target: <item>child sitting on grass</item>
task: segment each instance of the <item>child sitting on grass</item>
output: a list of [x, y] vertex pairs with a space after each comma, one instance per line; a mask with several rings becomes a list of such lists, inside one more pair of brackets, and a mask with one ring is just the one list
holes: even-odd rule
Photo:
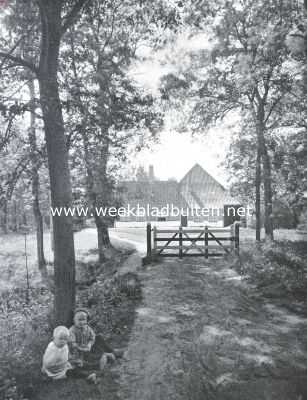
[[[113, 351], [104, 340], [101, 335], [95, 335], [93, 330], [88, 324], [89, 314], [87, 310], [83, 308], [80, 308], [75, 310], [74, 319], [74, 325], [69, 330], [70, 361], [73, 366], [88, 368], [88, 367], [97, 368], [103, 370], [108, 361], [115, 361], [115, 356]], [[116, 355], [120, 356], [120, 352], [118, 350]]]
[[66, 377], [66, 372], [72, 368], [72, 367], [68, 360], [69, 356], [68, 339], [69, 341], [69, 330], [64, 326], [59, 326], [54, 329], [53, 334], [53, 339], [48, 345], [43, 356], [42, 372], [46, 374], [50, 378], [55, 380], [62, 379]]
[[114, 361], [115, 357], [114, 352], [119, 358], [123, 353], [118, 350], [113, 351], [104, 340], [101, 335], [96, 335], [92, 329], [88, 324], [89, 315], [86, 309], [76, 309], [74, 317], [74, 324], [69, 330], [64, 326], [59, 326], [53, 330], [53, 341], [49, 343], [44, 353], [42, 371], [49, 378], [53, 380], [62, 379], [66, 377], [79, 378], [87, 378], [90, 382], [97, 383], [97, 370], [103, 371], [106, 365], [109, 360]]

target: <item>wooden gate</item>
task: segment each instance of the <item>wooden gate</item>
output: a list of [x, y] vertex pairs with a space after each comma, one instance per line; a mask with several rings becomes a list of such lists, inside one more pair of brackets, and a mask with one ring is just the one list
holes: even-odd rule
[[147, 259], [159, 257], [203, 257], [207, 258], [211, 256], [222, 256], [233, 251], [239, 252], [239, 223], [235, 222], [233, 225], [223, 228], [218, 228], [205, 226], [204, 228], [185, 228], [181, 227], [172, 229], [157, 229], [157, 227], [152, 228], [150, 223], [147, 226]]

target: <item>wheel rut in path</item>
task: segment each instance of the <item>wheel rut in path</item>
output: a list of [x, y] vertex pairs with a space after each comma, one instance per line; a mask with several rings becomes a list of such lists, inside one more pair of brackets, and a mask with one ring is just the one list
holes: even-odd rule
[[119, 367], [119, 386], [118, 397], [124, 400], [157, 400], [161, 399], [191, 400], [216, 399], [251, 400], [307, 400], [307, 387], [306, 370], [307, 362], [306, 345], [307, 321], [303, 317], [290, 313], [274, 304], [264, 301], [255, 288], [248, 285], [232, 270], [228, 269], [224, 259], [205, 261], [191, 259], [186, 261], [168, 260], [148, 266], [138, 273], [142, 282], [144, 298], [141, 305], [137, 310], [137, 316], [126, 353]]

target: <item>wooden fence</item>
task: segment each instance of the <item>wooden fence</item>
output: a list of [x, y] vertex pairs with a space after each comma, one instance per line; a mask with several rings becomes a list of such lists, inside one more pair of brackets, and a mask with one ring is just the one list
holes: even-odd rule
[[182, 227], [171, 229], [158, 229], [155, 225], [152, 229], [151, 223], [147, 224], [147, 259], [159, 257], [203, 257], [207, 258], [211, 256], [221, 256], [229, 253], [233, 251], [239, 252], [239, 223], [235, 222], [233, 225], [223, 228], [210, 227], [206, 226], [203, 228]]

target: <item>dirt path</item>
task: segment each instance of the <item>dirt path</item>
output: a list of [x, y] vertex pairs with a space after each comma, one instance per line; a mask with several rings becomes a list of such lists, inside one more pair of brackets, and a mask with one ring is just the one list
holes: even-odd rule
[[232, 271], [226, 268], [224, 260], [200, 261], [192, 260], [181, 262], [176, 259], [149, 266], [139, 273], [143, 286], [144, 299], [141, 306], [137, 311], [137, 316], [126, 355], [117, 370], [119, 377], [119, 398], [123, 400], [190, 400], [210, 399], [257, 400], [307, 400], [307, 320], [263, 300], [252, 287], [248, 286]]

